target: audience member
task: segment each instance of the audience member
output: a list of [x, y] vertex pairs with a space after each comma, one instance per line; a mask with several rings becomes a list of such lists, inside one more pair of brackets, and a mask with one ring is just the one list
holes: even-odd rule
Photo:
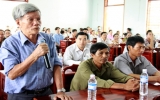
[[51, 33], [50, 28], [47, 28], [45, 32], [46, 33], [49, 35], [53, 36], [55, 34]]
[[114, 46], [118, 46], [122, 41], [119, 37], [120, 36], [116, 33], [113, 35], [113, 39], [112, 43]]
[[126, 33], [126, 36], [123, 40], [124, 43], [126, 43], [127, 39], [133, 35], [130, 33]]
[[152, 30], [148, 30], [146, 33], [146, 37], [145, 42], [146, 49], [154, 49], [155, 47], [158, 43], [158, 41], [157, 43], [155, 39], [154, 38], [154, 34], [153, 36]]
[[131, 30], [133, 30], [131, 28], [127, 28], [127, 33], [131, 33], [132, 34]]
[[122, 72], [127, 75], [129, 75], [135, 78], [140, 79], [140, 74], [142, 73], [142, 69], [147, 69], [147, 72], [149, 76], [149, 81], [152, 82], [160, 82], [160, 72], [149, 62], [151, 61], [149, 61], [143, 56], [142, 55], [145, 50], [145, 43], [143, 38], [139, 36], [131, 36], [133, 37], [129, 37], [126, 43], [126, 45], [128, 50], [129, 51], [125, 53], [120, 55], [119, 56], [115, 58], [114, 65], [116, 67]]
[[[61, 75], [61, 67], [62, 65], [58, 58], [55, 45], [52, 37], [46, 34], [39, 32], [40, 31], [41, 21], [41, 13], [39, 9], [35, 6], [29, 3], [24, 3], [19, 5], [14, 8], [12, 14], [16, 22], [20, 29], [21, 30], [17, 32], [9, 37], [3, 42], [1, 47], [0, 50], [0, 61], [4, 67], [4, 71], [6, 75], [5, 82], [5, 91], [8, 95], [8, 99], [6, 100], [31, 100], [35, 97], [43, 96], [52, 94], [52, 91], [50, 90], [51, 80], [54, 76], [54, 80], [56, 84], [58, 91], [54, 98], [55, 99], [59, 98], [65, 100], [73, 100], [68, 96], [66, 96], [63, 90], [64, 90], [62, 83], [63, 83]], [[48, 52], [49, 54], [48, 58], [50, 62], [51, 68], [47, 69], [45, 64], [44, 57]], [[39, 41], [45, 40], [45, 43], [39, 43]]]
[[83, 32], [86, 33], [88, 33], [88, 29], [87, 28], [83, 28]]
[[107, 32], [102, 32], [101, 35], [101, 37], [97, 39], [97, 42], [101, 42], [109, 46], [110, 47], [112, 47], [113, 46], [111, 41], [108, 39], [107, 38]]
[[83, 32], [83, 28], [78, 29], [81, 31], [79, 32]]
[[11, 33], [9, 29], [6, 29], [4, 32], [4, 37], [7, 38], [11, 35]]
[[89, 80], [91, 74], [95, 74], [97, 82], [97, 87], [106, 88], [120, 89], [124, 90], [133, 91], [131, 92], [138, 90], [139, 86], [139, 81], [133, 79], [133, 78], [122, 73], [117, 69], [110, 63], [107, 60], [109, 56], [109, 49], [107, 45], [103, 43], [96, 43], [91, 46], [90, 51], [92, 58], [89, 59], [81, 63], [78, 68], [77, 71], [74, 76], [71, 83], [70, 88], [71, 91], [74, 91], [87, 89], [88, 80]]
[[109, 30], [109, 32], [107, 36], [107, 39], [111, 41], [113, 40], [113, 37], [112, 30]]
[[83, 32], [79, 32], [76, 36], [76, 43], [73, 44], [67, 47], [66, 49], [63, 58], [64, 56], [64, 64], [67, 65], [79, 64], [81, 62], [89, 58], [90, 58], [90, 54], [89, 51], [91, 44], [89, 43], [87, 43], [88, 38], [88, 34]]
[[57, 50], [59, 53], [60, 45], [60, 41], [64, 39], [62, 34], [60, 34], [60, 29], [61, 28], [57, 27], [56, 26], [55, 31], [56, 32], [53, 36], [54, 40], [56, 44]]
[[97, 34], [96, 36], [95, 30], [92, 30], [91, 34], [92, 33], [90, 36], [90, 41], [93, 41], [95, 38], [97, 41]]
[[73, 28], [72, 33], [69, 37], [70, 38], [75, 38], [76, 34], [77, 36], [77, 31], [78, 30], [74, 29]]
[[1, 45], [5, 38], [4, 37], [4, 32], [1, 28], [0, 30], [0, 48], [1, 46]]
[[45, 33], [46, 29], [46, 27], [43, 27], [42, 32]]

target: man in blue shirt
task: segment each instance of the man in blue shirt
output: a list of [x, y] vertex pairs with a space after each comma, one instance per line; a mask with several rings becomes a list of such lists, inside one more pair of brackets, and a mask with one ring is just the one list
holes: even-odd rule
[[53, 36], [55, 43], [56, 41], [56, 46], [60, 46], [60, 41], [63, 40], [63, 36], [60, 32], [60, 28], [58, 27], [56, 27], [55, 30], [56, 32]]
[[[34, 97], [48, 95], [52, 93], [49, 87], [51, 84], [51, 80], [54, 76], [54, 80], [56, 84], [58, 91], [57, 95], [55, 96], [55, 100], [56, 98], [60, 98], [63, 100], [71, 100], [72, 98], [68, 96], [65, 95], [63, 86], [62, 82], [61, 71], [61, 67], [62, 65], [59, 60], [57, 56], [56, 48], [54, 44], [55, 44], [52, 37], [44, 33], [39, 32], [41, 24], [41, 13], [39, 9], [35, 6], [31, 4], [27, 3], [26, 3], [16, 6], [13, 10], [13, 17], [20, 29], [21, 30], [17, 32], [13, 35], [9, 37], [3, 42], [1, 47], [0, 50], [0, 61], [3, 65], [6, 76], [5, 81], [5, 92], [8, 93], [8, 100], [32, 100]], [[44, 58], [43, 56], [47, 54], [48, 52], [48, 57], [50, 62], [51, 68], [47, 69], [45, 63]], [[42, 43], [38, 41], [45, 41], [45, 43]]]
[[56, 33], [53, 35], [54, 40], [56, 44], [57, 50], [59, 53], [60, 45], [60, 41], [64, 39], [62, 34], [60, 32], [60, 28], [58, 27], [55, 28]]

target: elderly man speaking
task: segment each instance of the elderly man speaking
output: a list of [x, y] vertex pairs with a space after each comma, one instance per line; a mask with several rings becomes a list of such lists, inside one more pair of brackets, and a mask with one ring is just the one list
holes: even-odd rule
[[[54, 99], [60, 98], [62, 100], [71, 100], [72, 98], [68, 96], [66, 96], [64, 92], [65, 92], [63, 87], [61, 73], [61, 67], [62, 65], [58, 59], [55, 44], [52, 37], [44, 33], [39, 32], [41, 24], [41, 13], [39, 9], [35, 6], [32, 4], [26, 3], [16, 6], [13, 10], [13, 17], [17, 24], [20, 29], [20, 31], [18, 31], [13, 35], [9, 37], [3, 42], [1, 47], [0, 50], [0, 61], [3, 65], [6, 76], [5, 83], [5, 92], [8, 93], [8, 100], [32, 100], [34, 97], [48, 95], [52, 93], [53, 92], [50, 90], [51, 80], [53, 76], [56, 83], [57, 89], [57, 93]], [[47, 64], [45, 63], [44, 56], [47, 58], [48, 63], [51, 67], [47, 68]]]

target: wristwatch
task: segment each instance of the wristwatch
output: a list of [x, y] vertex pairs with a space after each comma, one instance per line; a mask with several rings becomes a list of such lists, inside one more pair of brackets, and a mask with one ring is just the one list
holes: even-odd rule
[[57, 93], [61, 92], [65, 92], [66, 91], [63, 87], [62, 89], [57, 89]]

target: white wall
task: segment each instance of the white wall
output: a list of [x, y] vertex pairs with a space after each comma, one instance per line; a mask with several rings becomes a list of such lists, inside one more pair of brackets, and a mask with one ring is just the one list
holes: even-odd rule
[[143, 36], [145, 36], [146, 30], [146, 26], [147, 10], [147, 6], [148, 0], [125, 0], [124, 20], [124, 32], [126, 32], [126, 30], [128, 27], [132, 28], [132, 33], [134, 34], [139, 33]]
[[104, 6], [104, 0], [92, 0], [92, 13], [91, 20], [92, 18], [91, 23], [91, 27], [95, 30], [97, 30], [97, 27], [100, 26], [101, 26], [101, 29], [103, 29], [102, 25], [103, 27], [103, 20]]
[[51, 28], [51, 32], [54, 32], [55, 27], [59, 26], [61, 28], [66, 28], [71, 27], [72, 29], [74, 28], [78, 29], [82, 27], [83, 28], [91, 25], [90, 20], [91, 22], [90, 16], [91, 18], [91, 8], [90, 10], [92, 0], [29, 0], [29, 3], [32, 3], [36, 5], [41, 10], [42, 16], [42, 26], [41, 28], [45, 27], [43, 26]]

